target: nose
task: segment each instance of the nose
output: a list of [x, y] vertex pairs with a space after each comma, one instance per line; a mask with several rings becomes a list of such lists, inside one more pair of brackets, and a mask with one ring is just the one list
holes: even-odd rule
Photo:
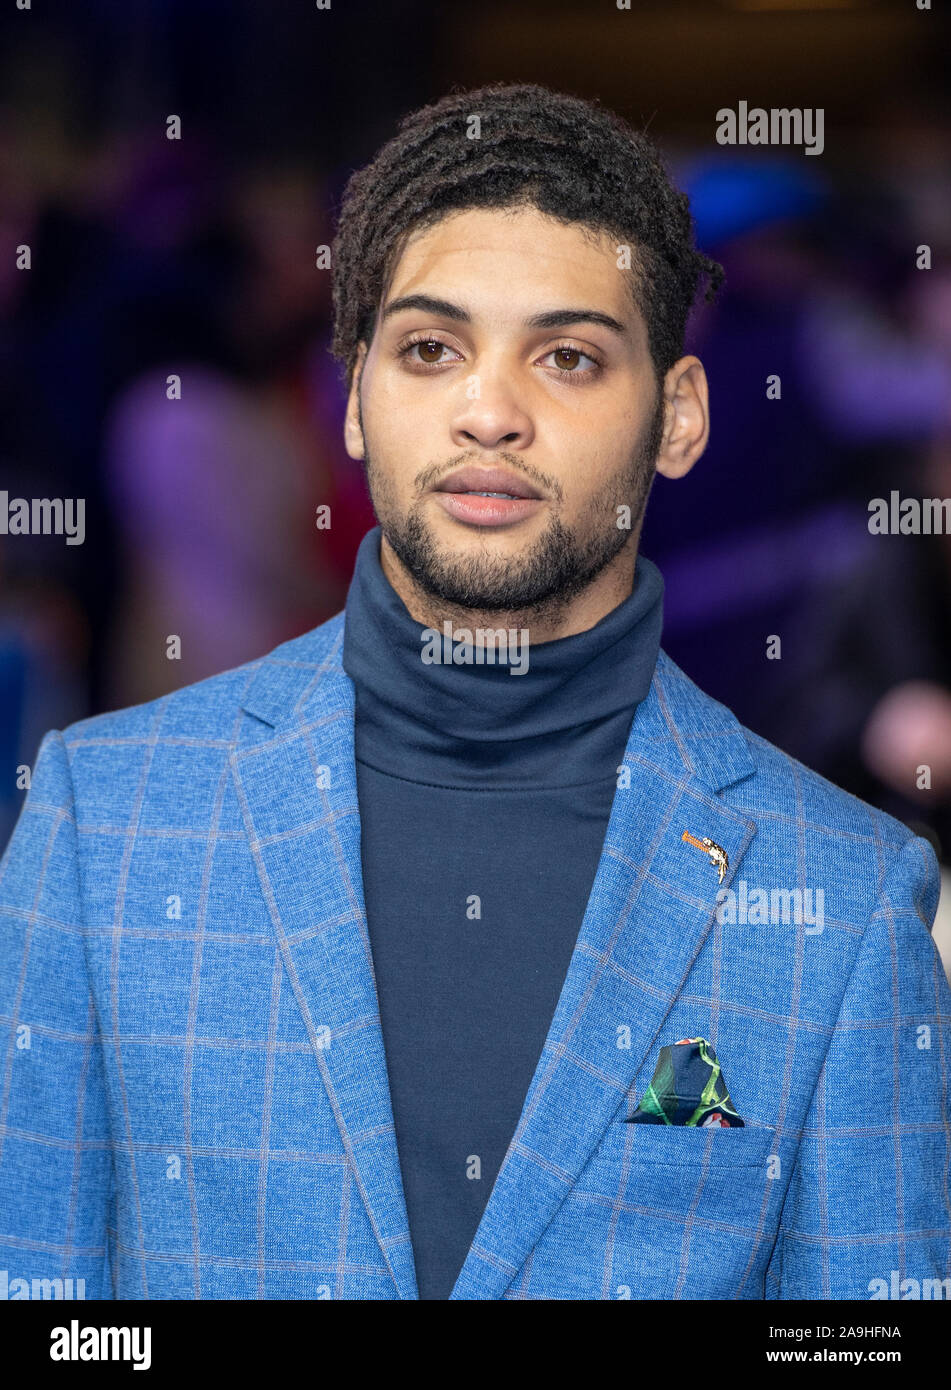
[[460, 448], [471, 447], [474, 443], [492, 451], [502, 446], [516, 450], [525, 448], [533, 441], [534, 433], [531, 418], [519, 400], [513, 386], [498, 373], [488, 374], [484, 372], [468, 377], [464, 393], [454, 414], [451, 429], [453, 443]]

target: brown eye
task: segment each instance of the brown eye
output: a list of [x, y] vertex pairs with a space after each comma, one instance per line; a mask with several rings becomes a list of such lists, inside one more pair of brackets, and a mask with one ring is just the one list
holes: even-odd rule
[[[546, 354], [554, 369], [565, 378], [565, 382], [579, 383], [596, 381], [604, 369], [603, 365], [589, 354], [580, 349], [567, 344], [563, 344]], [[586, 368], [581, 366], [582, 361], [587, 362]]]
[[566, 369], [573, 369], [578, 365], [582, 355], [579, 350], [565, 347], [555, 350], [555, 357], [559, 366]]
[[420, 355], [420, 360], [432, 363], [440, 361], [440, 355], [443, 349], [444, 345], [438, 341], [432, 340], [418, 343], [414, 346]]

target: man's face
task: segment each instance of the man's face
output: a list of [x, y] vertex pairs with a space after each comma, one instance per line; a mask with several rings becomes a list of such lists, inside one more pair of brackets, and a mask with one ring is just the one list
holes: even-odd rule
[[[346, 435], [350, 456], [365, 459], [371, 497], [383, 536], [381, 559], [395, 569], [387, 545], [417, 590], [429, 598], [470, 611], [557, 613], [610, 567], [627, 562], [627, 593], [642, 513], [664, 434], [665, 406], [648, 352], [646, 326], [635, 305], [612, 238], [550, 218], [532, 208], [456, 212], [409, 239], [389, 279], [368, 353], [362, 349], [349, 405]], [[519, 502], [463, 496], [472, 490], [505, 491], [535, 494]]]

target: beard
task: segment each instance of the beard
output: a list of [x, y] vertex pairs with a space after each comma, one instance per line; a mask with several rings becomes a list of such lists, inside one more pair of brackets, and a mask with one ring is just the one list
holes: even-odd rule
[[[554, 513], [540, 536], [518, 555], [508, 556], [487, 552], [457, 554], [439, 542], [419, 502], [403, 513], [394, 505], [388, 479], [373, 463], [363, 429], [367, 482], [373, 507], [382, 533], [424, 598], [462, 616], [480, 613], [552, 620], [597, 577], [626, 546], [636, 542], [653, 479], [664, 426], [664, 397], [658, 390], [653, 414], [637, 445], [633, 459], [598, 489], [575, 524], [569, 527]], [[494, 455], [524, 476], [524, 460], [497, 449]], [[618, 527], [618, 506], [630, 506], [630, 528]], [[358, 395], [358, 413], [363, 430], [362, 410]]]

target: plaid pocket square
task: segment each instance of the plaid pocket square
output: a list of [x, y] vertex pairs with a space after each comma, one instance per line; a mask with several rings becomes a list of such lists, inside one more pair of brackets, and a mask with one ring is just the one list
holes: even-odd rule
[[625, 1122], [708, 1127], [744, 1127], [744, 1122], [733, 1107], [715, 1051], [704, 1038], [686, 1038], [672, 1045], [662, 1046], [654, 1075], [634, 1114]]

